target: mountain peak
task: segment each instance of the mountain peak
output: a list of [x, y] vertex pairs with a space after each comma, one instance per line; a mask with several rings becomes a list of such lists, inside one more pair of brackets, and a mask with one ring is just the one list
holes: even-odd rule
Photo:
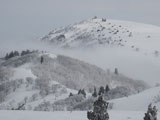
[[112, 22], [111, 20], [108, 20], [104, 18], [93, 18], [91, 19], [85, 20], [78, 23], [61, 28], [53, 30], [49, 34], [42, 38], [42, 41], [46, 41], [52, 43], [53, 45], [66, 48], [67, 47], [71, 48], [78, 47], [84, 47], [102, 45], [111, 45], [124, 46], [124, 44], [126, 41], [126, 39], [129, 39], [132, 35], [132, 31], [127, 28], [119, 23]]

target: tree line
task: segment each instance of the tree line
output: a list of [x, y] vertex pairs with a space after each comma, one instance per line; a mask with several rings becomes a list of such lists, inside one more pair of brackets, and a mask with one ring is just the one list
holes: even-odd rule
[[28, 50], [24, 50], [20, 52], [15, 50], [16, 51], [12, 51], [8, 53], [7, 52], [4, 58], [6, 60], [7, 60], [11, 58], [18, 56], [22, 56], [36, 52], [38, 50], [32, 50], [34, 51]]

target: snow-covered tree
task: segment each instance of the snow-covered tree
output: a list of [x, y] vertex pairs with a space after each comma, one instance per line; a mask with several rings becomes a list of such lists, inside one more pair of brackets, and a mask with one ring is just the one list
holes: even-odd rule
[[155, 105], [153, 108], [151, 103], [150, 105], [149, 103], [148, 109], [146, 114], [145, 112], [145, 115], [144, 120], [157, 120], [157, 111], [158, 111]]
[[93, 105], [94, 106], [93, 111], [92, 113], [92, 111], [88, 111], [87, 114], [88, 119], [91, 120], [108, 120], [109, 119], [109, 115], [107, 111], [108, 105], [109, 103], [105, 102], [107, 101], [104, 101], [102, 96], [99, 96], [98, 100], [95, 101]]

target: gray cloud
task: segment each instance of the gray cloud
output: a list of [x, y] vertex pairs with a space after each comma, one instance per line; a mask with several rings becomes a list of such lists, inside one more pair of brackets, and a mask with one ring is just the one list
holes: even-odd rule
[[[4, 44], [10, 43], [10, 48], [12, 48], [12, 43], [17, 42], [17, 45], [21, 41], [25, 41], [35, 40], [47, 33], [51, 30], [56, 27], [67, 25], [76, 22], [80, 21], [84, 19], [90, 18], [96, 15], [100, 17], [105, 17], [111, 19], [115, 19], [135, 21], [157, 25], [160, 25], [160, 17], [159, 13], [160, 7], [160, 0], [0, 0], [0, 42]], [[6, 47], [7, 50], [7, 46]]]

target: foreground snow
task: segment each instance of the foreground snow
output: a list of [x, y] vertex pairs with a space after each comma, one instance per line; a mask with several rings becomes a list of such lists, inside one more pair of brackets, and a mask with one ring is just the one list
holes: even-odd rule
[[[0, 118], [3, 120], [46, 120], [47, 117], [47, 120], [87, 120], [87, 112], [85, 111], [80, 111], [72, 112], [68, 111], [64, 112], [36, 112], [20, 111], [0, 111]], [[145, 111], [109, 111], [110, 119], [111, 120], [142, 120], [144, 116]], [[158, 118], [160, 117], [158, 113]]]

